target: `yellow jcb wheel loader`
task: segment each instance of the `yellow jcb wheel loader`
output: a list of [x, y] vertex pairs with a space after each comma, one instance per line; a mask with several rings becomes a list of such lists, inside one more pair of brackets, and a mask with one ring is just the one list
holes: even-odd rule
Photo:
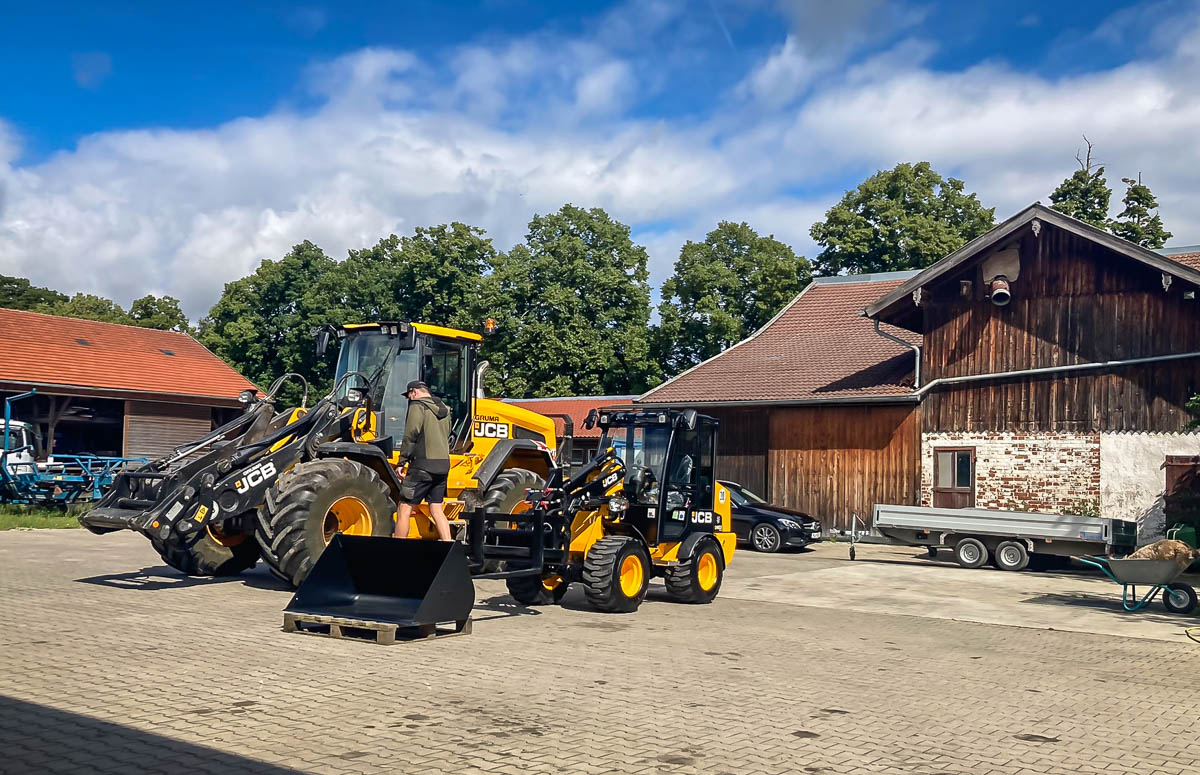
[[[169, 565], [189, 575], [234, 575], [263, 559], [276, 575], [293, 585], [301, 584], [334, 535], [391, 536], [400, 484], [395, 468], [408, 407], [404, 389], [410, 380], [422, 380], [451, 409], [451, 463], [445, 508], [453, 526], [465, 533], [464, 513], [481, 509], [500, 514], [526, 509], [525, 491], [542, 487], [554, 469], [556, 449], [569, 461], [572, 429], [566, 417], [561, 451], [552, 418], [482, 396], [481, 385], [486, 362], [478, 361], [479, 334], [426, 324], [389, 321], [322, 329], [317, 334], [317, 351], [324, 355], [335, 336], [340, 345], [333, 392], [307, 407], [307, 388], [301, 407], [276, 412], [273, 399], [285, 379], [304, 379], [295, 374], [283, 375], [264, 396], [249, 390], [241, 397], [249, 406], [243, 415], [199, 440], [118, 478], [113, 487], [79, 522], [97, 534], [128, 528], [143, 533]], [[412, 522], [412, 537], [436, 537], [431, 520], [422, 508]]]

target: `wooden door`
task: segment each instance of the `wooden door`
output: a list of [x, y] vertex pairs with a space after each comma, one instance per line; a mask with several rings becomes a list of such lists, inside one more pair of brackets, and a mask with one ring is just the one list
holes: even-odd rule
[[932, 505], [936, 508], [970, 508], [975, 506], [975, 448], [957, 447], [955, 448], [934, 448], [934, 472]]

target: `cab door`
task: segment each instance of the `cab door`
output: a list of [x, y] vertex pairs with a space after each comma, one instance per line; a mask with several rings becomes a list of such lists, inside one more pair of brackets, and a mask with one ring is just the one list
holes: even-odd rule
[[717, 521], [713, 506], [715, 481], [714, 476], [714, 450], [715, 436], [712, 422], [699, 417], [695, 429], [679, 428], [674, 432], [668, 456], [663, 488], [662, 508], [659, 516], [658, 539], [660, 543], [678, 541], [692, 531], [713, 532]]

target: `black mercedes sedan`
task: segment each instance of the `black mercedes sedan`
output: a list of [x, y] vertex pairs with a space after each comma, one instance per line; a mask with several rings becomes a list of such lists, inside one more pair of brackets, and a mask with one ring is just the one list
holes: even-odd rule
[[732, 516], [735, 532], [739, 540], [748, 541], [754, 550], [762, 552], [775, 552], [784, 547], [802, 547], [821, 540], [822, 530], [820, 522], [807, 514], [769, 504], [755, 493], [734, 482], [722, 481], [723, 485], [729, 489], [732, 500]]

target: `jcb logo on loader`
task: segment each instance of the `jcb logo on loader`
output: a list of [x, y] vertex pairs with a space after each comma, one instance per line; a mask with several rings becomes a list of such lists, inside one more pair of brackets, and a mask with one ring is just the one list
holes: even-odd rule
[[478, 437], [506, 439], [509, 438], [509, 425], [504, 423], [488, 422], [476, 422], [474, 426], [474, 435]]
[[244, 493], [274, 476], [276, 473], [276, 468], [273, 462], [267, 461], [247, 470], [241, 480], [235, 482], [235, 490], [239, 493]]
[[694, 524], [702, 524], [709, 525], [714, 524], [714, 514], [710, 511], [698, 511], [693, 513], [690, 521]]

